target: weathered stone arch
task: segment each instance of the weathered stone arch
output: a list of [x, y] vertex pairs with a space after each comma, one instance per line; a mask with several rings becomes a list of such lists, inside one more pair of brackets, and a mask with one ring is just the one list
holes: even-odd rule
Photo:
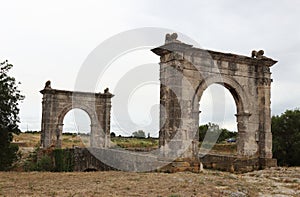
[[[237, 114], [235, 114], [237, 118], [238, 126], [237, 128], [238, 130], [237, 151], [240, 156], [244, 155], [251, 156], [257, 154], [257, 143], [251, 144], [251, 149], [253, 149], [250, 153], [248, 149], [245, 149], [246, 137], [248, 133], [246, 133], [245, 125], [248, 125], [248, 119], [251, 115], [249, 112], [249, 104], [248, 106], [250, 95], [247, 95], [245, 90], [233, 77], [225, 75], [226, 76], [216, 75], [212, 75], [205, 78], [200, 82], [198, 87], [197, 87], [195, 95], [193, 99], [193, 107], [196, 107], [196, 109], [199, 109], [199, 104], [201, 100], [202, 95], [209, 86], [213, 84], [218, 84], [229, 90], [229, 91], [234, 99], [236, 107]], [[199, 116], [201, 115], [199, 111]], [[256, 136], [252, 137], [253, 139]], [[199, 125], [199, 123], [196, 124]]]
[[106, 90], [103, 94], [99, 93], [77, 92], [53, 89], [50, 87], [50, 83], [47, 82], [45, 88], [41, 91], [40, 91], [43, 95], [42, 108], [41, 143], [42, 147], [48, 147], [52, 146], [61, 147], [61, 139], [63, 124], [63, 120], [65, 116], [70, 110], [78, 108], [86, 112], [90, 118], [91, 122], [90, 147], [109, 147], [110, 139], [110, 120], [111, 102], [111, 98], [114, 96]]
[[92, 125], [92, 123], [96, 123], [97, 121], [97, 115], [94, 110], [83, 104], [84, 105], [79, 105], [75, 106], [74, 104], [74, 106], [71, 104], [69, 104], [63, 108], [59, 113], [59, 116], [57, 118], [57, 122], [55, 123], [60, 124], [64, 123], [63, 122], [63, 120], [66, 114], [73, 109], [78, 109], [82, 110], [87, 113], [90, 119], [91, 123]]
[[[180, 155], [181, 158], [198, 158], [198, 136], [190, 133], [197, 133], [199, 124], [199, 101], [205, 89], [210, 85], [214, 83], [220, 84], [229, 90], [234, 98], [237, 108], [237, 112], [238, 142], [237, 146], [238, 158], [256, 158], [265, 162], [263, 165], [270, 161], [272, 166], [272, 143], [271, 124], [270, 103], [271, 73], [269, 68], [277, 62], [264, 56], [262, 51], [257, 52], [253, 50], [252, 57], [200, 49], [179, 41], [176, 34], [171, 35], [167, 34], [165, 44], [152, 50], [156, 54], [160, 56], [160, 79], [161, 83], [160, 96], [161, 111], [160, 116], [160, 137], [159, 142], [163, 155], [169, 155], [168, 152], [172, 152], [174, 148], [183, 147], [183, 144], [189, 142], [191, 145], [184, 154]], [[175, 140], [170, 138], [176, 134], [177, 138]], [[168, 144], [175, 144], [173, 147]]]
[[212, 75], [205, 78], [199, 83], [199, 85], [196, 90], [196, 93], [193, 99], [193, 102], [200, 102], [203, 93], [209, 86], [213, 84], [217, 84], [221, 85], [227, 89], [228, 89], [232, 96], [233, 96], [237, 109], [237, 113], [247, 113], [248, 111], [247, 106], [248, 108], [247, 103], [249, 103], [248, 97], [249, 99], [249, 97], [242, 86], [233, 78], [229, 76]]

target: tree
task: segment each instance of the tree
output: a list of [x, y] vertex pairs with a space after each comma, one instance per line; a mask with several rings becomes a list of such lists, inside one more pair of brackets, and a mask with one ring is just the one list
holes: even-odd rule
[[[199, 126], [199, 141], [203, 141], [206, 135], [207, 134], [208, 134], [207, 139], [209, 140], [207, 141], [212, 140], [217, 138], [217, 143], [219, 143], [226, 140], [227, 139], [231, 138], [235, 138], [237, 136], [237, 132], [233, 132], [223, 128], [219, 128], [219, 125], [213, 123], [209, 123], [204, 125]], [[207, 133], [208, 132], [210, 133]]]
[[134, 137], [139, 138], [145, 138], [146, 136], [144, 131], [143, 130], [139, 130], [132, 133], [133, 138]]
[[8, 63], [7, 59], [6, 61], [0, 63], [0, 120], [1, 118], [0, 125], [0, 170], [8, 170], [13, 162], [17, 159], [17, 154], [18, 148], [16, 145], [12, 145], [11, 142], [13, 138], [13, 133], [18, 134], [20, 133], [20, 129], [18, 128], [19, 118], [18, 116], [19, 112], [18, 101], [25, 99], [18, 89], [15, 78], [9, 76], [8, 74], [9, 70], [14, 66]]
[[111, 138], [115, 138], [116, 136], [117, 135], [113, 132], [111, 132], [110, 135]]
[[199, 141], [201, 141], [201, 143], [204, 139], [209, 126], [210, 125], [207, 124], [199, 126]]
[[300, 166], [300, 109], [294, 110], [288, 110], [279, 116], [272, 116], [272, 124], [271, 128], [273, 136], [273, 155], [277, 160], [279, 165], [296, 166]]

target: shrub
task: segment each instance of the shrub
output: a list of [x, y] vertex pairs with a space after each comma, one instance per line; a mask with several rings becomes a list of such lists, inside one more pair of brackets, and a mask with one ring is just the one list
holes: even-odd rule
[[41, 157], [40, 160], [37, 161], [36, 168], [37, 171], [51, 171], [53, 170], [53, 166], [52, 162], [51, 157], [47, 156], [49, 155], [45, 155]]
[[0, 171], [4, 171], [9, 170], [12, 168], [12, 164], [18, 159], [18, 155], [17, 153], [19, 149], [18, 145], [14, 144], [9, 144], [9, 145], [1, 147], [0, 156]]
[[64, 171], [66, 172], [73, 171], [74, 167], [74, 158], [71, 151], [68, 149], [55, 149], [53, 152], [54, 157], [55, 165], [54, 171], [58, 172], [62, 172]]

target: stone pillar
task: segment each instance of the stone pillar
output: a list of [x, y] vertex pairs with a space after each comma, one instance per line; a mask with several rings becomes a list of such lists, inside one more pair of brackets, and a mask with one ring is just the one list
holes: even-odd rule
[[51, 138], [52, 140], [51, 131], [51, 124], [47, 123], [43, 123], [45, 124], [42, 124], [41, 137], [41, 145], [43, 148], [50, 147], [51, 145]]
[[168, 50], [168, 52], [161, 54], [157, 54], [161, 56], [160, 69], [160, 80], [161, 84], [160, 89], [160, 123], [159, 144], [162, 156], [171, 159], [183, 159], [187, 158], [194, 161], [198, 159], [198, 140], [197, 136], [198, 126], [198, 118], [199, 108], [196, 109], [196, 116], [195, 114], [192, 100], [195, 93], [195, 89], [187, 77], [184, 76], [184, 71], [186, 62], [183, 57], [186, 48], [190, 48], [192, 46], [179, 43], [171, 43], [170, 48], [175, 50]]
[[[197, 99], [197, 101], [193, 101], [193, 97], [195, 96], [195, 92], [196, 88], [195, 88], [190, 80], [185, 76], [183, 76], [182, 81], [182, 87], [181, 104], [180, 102], [181, 110], [181, 116], [182, 124], [181, 129], [183, 130], [184, 134], [183, 138], [182, 139], [185, 144], [185, 148], [186, 148], [184, 155], [185, 158], [197, 158], [198, 156], [198, 149], [199, 139], [198, 135], [199, 123], [199, 103]], [[187, 62], [183, 61], [182, 63], [183, 65]]]
[[236, 114], [237, 120], [238, 135], [237, 140], [237, 151], [238, 157], [251, 156], [254, 154], [255, 154], [255, 150], [253, 151], [251, 150], [252, 148], [253, 147], [249, 138], [251, 138], [251, 134], [249, 131], [248, 126], [249, 118], [251, 114], [242, 112], [244, 113], [242, 113]]
[[56, 135], [55, 142], [55, 147], [58, 148], [62, 148], [62, 138], [61, 140], [62, 136], [63, 124], [58, 124], [56, 129], [55, 132], [55, 137]]
[[[107, 98], [105, 98], [105, 103], [104, 120], [104, 148], [109, 148], [110, 146], [110, 122], [111, 106], [112, 106], [111, 103], [111, 98], [109, 97]], [[104, 94], [108, 94], [110, 96], [112, 95], [108, 92]]]
[[265, 77], [260, 79], [259, 82], [258, 89], [258, 93], [259, 113], [259, 152], [260, 158], [272, 158], [272, 141], [271, 124], [271, 120], [270, 99], [270, 90], [271, 80], [270, 78], [265, 76]]
[[182, 75], [181, 71], [176, 69], [176, 65], [181, 64], [176, 61], [170, 61], [161, 63], [161, 72], [160, 81], [161, 79], [160, 104], [165, 108], [161, 108], [160, 119], [160, 127], [159, 146], [162, 147], [163, 155], [169, 157], [175, 157], [179, 154], [180, 156], [180, 150], [182, 149], [183, 143], [182, 138], [185, 136], [180, 132], [185, 132], [182, 128], [182, 122], [181, 99], [182, 91], [181, 87], [182, 79]]
[[52, 144], [52, 132], [54, 125], [53, 118], [51, 117], [52, 115], [51, 111], [52, 113], [53, 100], [52, 95], [49, 93], [48, 92], [52, 90], [48, 88], [46, 88], [41, 91], [39, 91], [43, 94], [42, 105], [42, 114], [41, 133], [41, 146], [44, 148], [50, 147]]
[[91, 126], [91, 131], [90, 142], [90, 146], [94, 148], [100, 148], [104, 147], [103, 141], [104, 143], [104, 137], [102, 129], [100, 129], [98, 125], [92, 123]]

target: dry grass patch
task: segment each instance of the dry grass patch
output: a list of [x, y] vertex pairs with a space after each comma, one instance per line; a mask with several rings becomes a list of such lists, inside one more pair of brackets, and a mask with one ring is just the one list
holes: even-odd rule
[[[33, 172], [26, 173], [8, 172], [4, 172], [0, 173], [0, 195], [7, 196], [229, 196], [233, 195], [238, 196], [264, 196], [269, 195], [271, 196], [276, 194], [290, 196], [299, 196], [300, 194], [298, 181], [300, 172], [300, 168], [275, 168], [267, 170], [254, 172], [243, 174], [234, 174], [223, 172], [207, 170], [203, 173], [199, 174], [185, 172], [169, 174], [165, 173], [141, 173], [112, 171], [102, 172], [89, 172], [83, 173], [79, 172], [65, 173]], [[288, 177], [292, 182], [284, 182]]]

